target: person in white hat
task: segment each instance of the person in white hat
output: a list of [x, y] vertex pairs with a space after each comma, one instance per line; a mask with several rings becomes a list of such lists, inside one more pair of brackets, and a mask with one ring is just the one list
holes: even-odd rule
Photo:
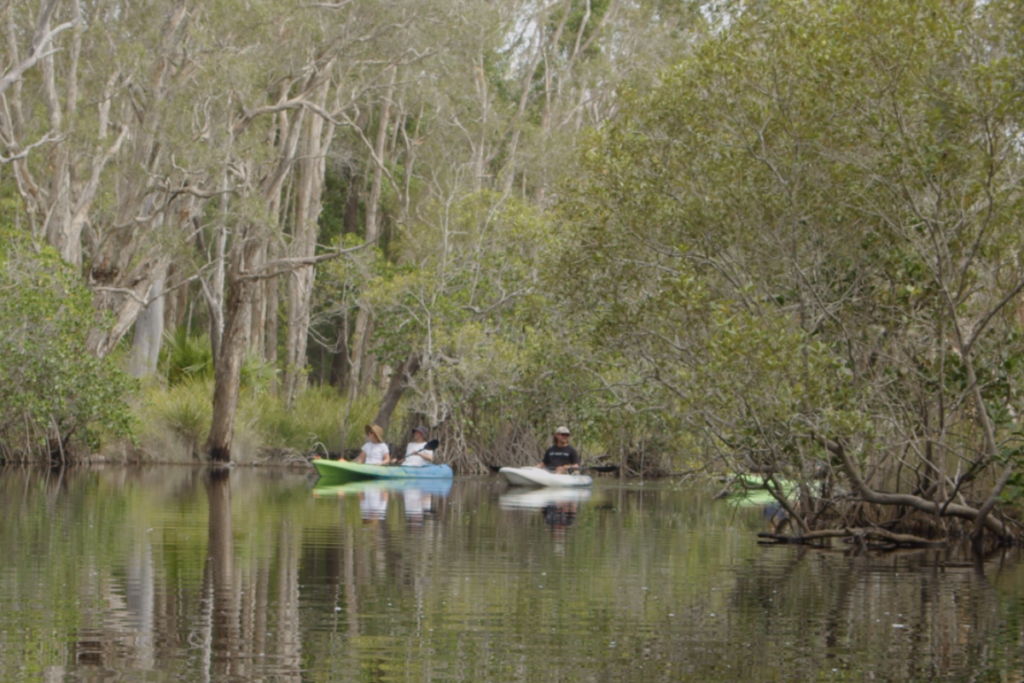
[[555, 431], [553, 437], [553, 445], [546, 450], [542, 462], [537, 466], [558, 473], [567, 473], [580, 470], [580, 458], [578, 452], [569, 444], [570, 430], [564, 426], [560, 426]]
[[362, 447], [360, 454], [355, 459], [355, 463], [363, 463], [371, 465], [385, 465], [389, 464], [391, 459], [388, 445], [384, 441], [384, 433], [382, 428], [377, 425], [367, 425], [364, 430], [367, 436], [368, 440]]

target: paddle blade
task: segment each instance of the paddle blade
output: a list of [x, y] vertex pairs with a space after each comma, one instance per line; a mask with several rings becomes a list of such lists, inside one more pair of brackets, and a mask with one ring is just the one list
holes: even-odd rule
[[422, 450], [435, 450], [439, 445], [439, 440], [435, 439], [432, 439], [425, 444]]

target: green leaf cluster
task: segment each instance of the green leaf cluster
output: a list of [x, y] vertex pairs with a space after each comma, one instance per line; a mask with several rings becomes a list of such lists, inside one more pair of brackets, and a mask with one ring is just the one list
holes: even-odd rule
[[[1022, 159], [1018, 132], [1024, 128], [1024, 103], [1019, 96], [1019, 44], [1005, 39], [1020, 13], [1012, 4], [919, 0], [897, 3], [845, 3], [772, 0], [743, 8], [726, 27], [664, 73], [657, 88], [622, 93], [618, 118], [580, 142], [580, 173], [562, 183], [558, 212], [570, 242], [559, 263], [575, 277], [550, 283], [595, 353], [587, 364], [603, 381], [609, 407], [658, 415], [664, 429], [712, 435], [713, 442], [785, 467], [822, 454], [812, 434], [844, 435], [871, 452], [901, 449], [909, 442], [941, 441], [959, 453], [977, 453], [981, 442], [961, 355], [968, 352], [992, 422], [1005, 429], [1020, 415], [1023, 355], [1015, 289], [1022, 280]], [[971, 347], [966, 342], [981, 323], [987, 327]]]
[[134, 381], [118, 368], [112, 358], [100, 359], [86, 352], [85, 340], [95, 319], [91, 295], [74, 272], [52, 248], [35, 245], [23, 232], [0, 226], [0, 402], [0, 455], [25, 457], [52, 449], [97, 448], [101, 435], [132, 436], [133, 424], [127, 401], [135, 388]]

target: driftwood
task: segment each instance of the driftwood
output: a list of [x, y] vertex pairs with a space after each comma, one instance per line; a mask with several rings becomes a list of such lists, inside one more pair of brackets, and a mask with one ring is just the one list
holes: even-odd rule
[[835, 538], [843, 538], [860, 544], [866, 547], [891, 548], [941, 548], [947, 545], [945, 541], [934, 541], [908, 534], [900, 534], [877, 528], [843, 528], [811, 531], [795, 536], [789, 536], [781, 534], [765, 532], [757, 534], [759, 538], [765, 539], [772, 544], [791, 544], [816, 545], [828, 539]]

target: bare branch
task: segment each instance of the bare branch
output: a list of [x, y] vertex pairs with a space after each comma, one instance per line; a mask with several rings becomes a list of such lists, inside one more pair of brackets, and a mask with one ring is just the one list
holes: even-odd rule
[[341, 9], [351, 4], [352, 0], [345, 0], [344, 2], [338, 3], [311, 3], [301, 6], [304, 8], [311, 8], [334, 9]]
[[[242, 274], [239, 279], [244, 280], [262, 280], [288, 273], [299, 268], [310, 266], [335, 259], [342, 255], [358, 251], [370, 246], [368, 242], [357, 246], [311, 257], [302, 257], [278, 259], [264, 264], [258, 272]], [[276, 268], [276, 270], [269, 269]]]
[[984, 331], [991, 320], [1001, 310], [1024, 289], [1024, 279], [1021, 279], [1016, 286], [983, 317], [975, 326], [968, 341], [962, 350], [962, 354], [967, 355], [977, 340]]
[[54, 135], [51, 130], [41, 139], [29, 145], [11, 157], [7, 158], [0, 156], [0, 165], [4, 165], [20, 159], [26, 158], [31, 150], [48, 143], [55, 142], [60, 142], [64, 140], [64, 135]]
[[948, 503], [943, 507], [938, 501], [930, 501], [915, 495], [877, 492], [871, 488], [863, 481], [855, 464], [843, 445], [836, 441], [815, 434], [816, 440], [830, 452], [839, 457], [848, 476], [863, 501], [869, 503], [887, 505], [903, 505], [933, 515], [943, 514], [973, 521], [978, 520], [1001, 538], [1005, 538], [1007, 532], [1005, 527], [1000, 521], [989, 515], [982, 517], [979, 510], [968, 506]]
[[41, 59], [56, 52], [56, 48], [45, 53], [41, 51], [59, 34], [75, 26], [80, 22], [80, 18], [64, 23], [45, 33], [43, 31], [60, 0], [51, 0], [48, 4], [44, 7], [39, 16], [35, 33], [27, 55], [24, 59], [5, 74], [0, 80], [0, 94], [4, 93], [11, 85], [20, 79], [24, 72], [33, 66]]

